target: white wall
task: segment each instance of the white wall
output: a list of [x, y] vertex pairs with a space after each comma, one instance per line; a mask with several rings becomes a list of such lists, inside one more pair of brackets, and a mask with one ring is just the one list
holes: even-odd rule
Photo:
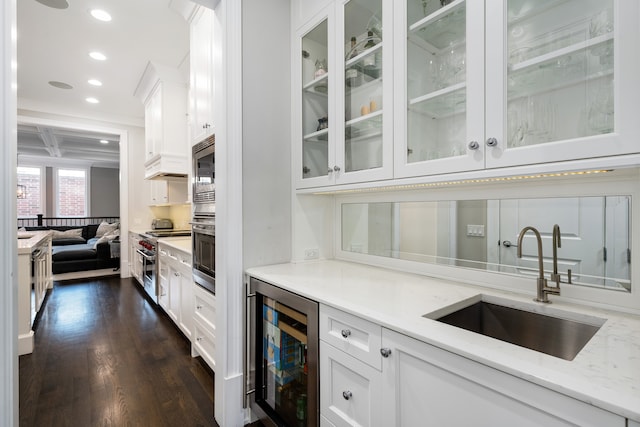
[[16, 0], [2, 1], [0, 8], [0, 47], [2, 51], [0, 66], [0, 100], [2, 107], [0, 111], [0, 159], [2, 174], [0, 174], [0, 239], [3, 243], [0, 247], [0, 318], [0, 391], [0, 427], [18, 426], [18, 366], [17, 343], [17, 279], [16, 190], [16, 159], [17, 155], [16, 126], [16, 42], [15, 38], [16, 24]]
[[90, 170], [90, 208], [89, 210], [90, 216], [119, 216], [120, 212], [119, 169], [107, 168], [102, 168], [92, 167]]

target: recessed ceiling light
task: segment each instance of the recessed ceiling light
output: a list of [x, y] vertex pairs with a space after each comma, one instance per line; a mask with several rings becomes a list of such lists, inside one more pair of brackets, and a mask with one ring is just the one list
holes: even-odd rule
[[67, 0], [35, 0], [42, 4], [46, 6], [58, 9], [64, 9], [68, 8], [69, 5]]
[[74, 87], [66, 83], [58, 81], [49, 81], [48, 84], [54, 87], [61, 89], [71, 89]]
[[95, 104], [99, 103], [99, 100], [93, 97], [89, 97], [85, 99], [86, 101], [86, 102]]
[[101, 61], [106, 60], [106, 56], [103, 54], [99, 52], [93, 51], [95, 52], [90, 52], [89, 56], [94, 59], [96, 60], [100, 60]]
[[108, 140], [104, 139], [100, 140], [100, 143], [103, 144], [108, 144], [109, 142]]
[[90, 14], [96, 19], [101, 21], [108, 22], [112, 20], [112, 19], [111, 15], [107, 12], [103, 10], [99, 9], [94, 9], [90, 11]]
[[97, 86], [102, 86], [102, 82], [100, 80], [94, 79], [89, 79], [88, 82], [90, 85]]

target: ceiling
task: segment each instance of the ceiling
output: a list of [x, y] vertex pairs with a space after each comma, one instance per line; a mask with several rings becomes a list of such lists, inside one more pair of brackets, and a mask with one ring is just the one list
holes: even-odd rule
[[[19, 0], [17, 4], [17, 70], [19, 114], [38, 115], [54, 114], [68, 117], [67, 123], [77, 118], [99, 120], [108, 123], [144, 126], [144, 110], [142, 102], [134, 94], [147, 64], [152, 62], [179, 69], [186, 77], [188, 73], [189, 27], [185, 18], [193, 5], [187, 0]], [[31, 119], [29, 124], [20, 124], [18, 130], [18, 158], [53, 157], [113, 166], [118, 158], [117, 136], [105, 135], [33, 125]], [[112, 16], [111, 22], [101, 22], [90, 15], [93, 8], [103, 9]], [[100, 51], [108, 58], [102, 62], [88, 57], [91, 51]], [[51, 86], [52, 81], [70, 85], [72, 89], [67, 89]], [[88, 79], [98, 79], [103, 83], [100, 87], [89, 85]], [[89, 97], [95, 98], [100, 102], [92, 104], [85, 100]], [[108, 139], [110, 144], [100, 144], [99, 139]]]

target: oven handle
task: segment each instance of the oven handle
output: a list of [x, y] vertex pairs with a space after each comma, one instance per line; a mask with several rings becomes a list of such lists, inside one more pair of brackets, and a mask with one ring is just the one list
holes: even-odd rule
[[135, 251], [146, 259], [151, 261], [155, 261], [155, 255], [149, 255], [143, 252], [142, 250], [138, 249]]

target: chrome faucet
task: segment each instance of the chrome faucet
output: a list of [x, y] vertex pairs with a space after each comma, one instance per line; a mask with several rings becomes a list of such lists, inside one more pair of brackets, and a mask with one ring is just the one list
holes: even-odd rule
[[517, 257], [522, 259], [522, 240], [527, 231], [531, 231], [535, 234], [537, 242], [539, 276], [537, 280], [537, 296], [534, 300], [538, 302], [548, 303], [552, 302], [548, 298], [548, 294], [552, 294], [559, 295], [560, 293], [559, 287], [547, 287], [547, 280], [544, 276], [542, 241], [539, 231], [535, 228], [531, 226], [525, 226], [520, 232], [518, 237], [517, 252]]

